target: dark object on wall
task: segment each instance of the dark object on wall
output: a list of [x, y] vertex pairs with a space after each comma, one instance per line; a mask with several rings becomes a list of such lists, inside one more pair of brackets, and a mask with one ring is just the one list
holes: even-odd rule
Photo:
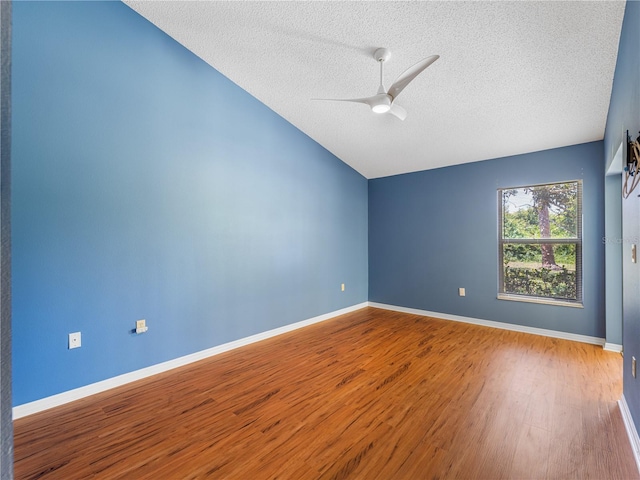
[[628, 131], [627, 132], [627, 151], [626, 164], [624, 168], [625, 176], [623, 187], [623, 198], [628, 198], [640, 181], [640, 175], [638, 172], [638, 166], [640, 162], [640, 134], [635, 141], [632, 141]]

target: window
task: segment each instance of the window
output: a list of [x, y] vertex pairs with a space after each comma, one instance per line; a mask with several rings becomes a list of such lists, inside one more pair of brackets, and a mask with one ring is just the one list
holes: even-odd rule
[[499, 289], [498, 298], [503, 299], [558, 304], [572, 306], [582, 306], [582, 181], [572, 181], [551, 184], [499, 189]]

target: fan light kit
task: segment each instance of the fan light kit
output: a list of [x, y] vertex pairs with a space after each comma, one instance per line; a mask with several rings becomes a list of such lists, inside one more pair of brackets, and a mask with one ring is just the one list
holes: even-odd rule
[[374, 113], [390, 113], [401, 120], [405, 119], [407, 114], [406, 110], [402, 107], [395, 103], [397, 97], [409, 83], [415, 79], [418, 75], [439, 58], [439, 55], [433, 55], [420, 61], [408, 69], [398, 77], [388, 90], [385, 89], [383, 83], [383, 64], [390, 58], [391, 54], [389, 50], [385, 48], [379, 48], [374, 53], [373, 57], [380, 65], [380, 82], [377, 93], [373, 96], [364, 98], [350, 99], [316, 99], [316, 100], [339, 101], [363, 103], [369, 106]]

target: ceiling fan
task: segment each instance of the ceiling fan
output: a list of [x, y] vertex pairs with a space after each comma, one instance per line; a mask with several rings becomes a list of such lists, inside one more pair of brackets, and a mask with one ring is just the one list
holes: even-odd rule
[[316, 100], [339, 101], [362, 103], [367, 105], [376, 113], [389, 113], [404, 121], [406, 117], [407, 113], [404, 108], [395, 103], [397, 97], [409, 83], [415, 79], [418, 75], [439, 58], [439, 55], [432, 55], [416, 63], [401, 74], [387, 91], [383, 85], [383, 64], [390, 58], [391, 54], [389, 50], [385, 48], [378, 48], [374, 53], [373, 57], [380, 65], [380, 83], [377, 93], [372, 96], [364, 98], [348, 99], [316, 99]]

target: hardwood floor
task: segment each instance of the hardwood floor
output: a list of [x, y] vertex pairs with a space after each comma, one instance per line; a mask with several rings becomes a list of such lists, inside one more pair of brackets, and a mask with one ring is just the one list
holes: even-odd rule
[[17, 479], [185, 479], [208, 478], [251, 479], [393, 479], [452, 478], [496, 479], [563, 478], [638, 479], [638, 474], [617, 403], [621, 395], [621, 357], [597, 346], [368, 308], [255, 344], [69, 404], [15, 421], [15, 474]]

